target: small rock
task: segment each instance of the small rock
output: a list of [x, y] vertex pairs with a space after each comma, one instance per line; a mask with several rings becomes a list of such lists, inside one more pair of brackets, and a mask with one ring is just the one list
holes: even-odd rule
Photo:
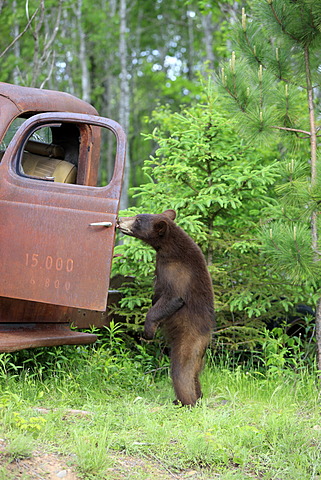
[[64, 478], [66, 477], [68, 472], [66, 471], [68, 470], [63, 470], [61, 471], [60, 471], [57, 473], [56, 474], [57, 477], [60, 478]]

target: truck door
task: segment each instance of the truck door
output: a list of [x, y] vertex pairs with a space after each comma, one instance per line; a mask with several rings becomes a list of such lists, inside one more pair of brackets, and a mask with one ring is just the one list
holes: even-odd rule
[[[115, 236], [115, 226], [119, 205], [125, 157], [125, 135], [120, 125], [109, 119], [90, 115], [54, 112], [35, 115], [25, 121], [14, 136], [7, 148], [0, 163], [0, 296], [71, 307], [101, 311], [106, 309], [110, 273]], [[48, 127], [52, 129], [67, 126], [79, 129], [80, 135], [86, 125], [87, 135], [79, 150], [79, 165], [83, 166], [79, 184], [57, 182], [51, 174], [42, 177], [29, 170], [23, 157], [26, 145], [30, 138], [39, 128]], [[93, 140], [96, 136], [88, 135], [88, 130], [98, 128], [110, 130], [116, 138], [115, 166], [109, 185], [102, 187], [86, 185], [83, 181], [90, 170], [85, 164], [93, 147]]]

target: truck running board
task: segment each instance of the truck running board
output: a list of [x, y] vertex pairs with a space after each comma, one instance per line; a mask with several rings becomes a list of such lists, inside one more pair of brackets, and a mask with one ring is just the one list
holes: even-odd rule
[[57, 324], [7, 323], [5, 324], [0, 324], [0, 343], [2, 352], [11, 352], [27, 348], [31, 348], [47, 346], [88, 344], [92, 344], [97, 340], [97, 336], [93, 334], [75, 331], [71, 330], [68, 324]]

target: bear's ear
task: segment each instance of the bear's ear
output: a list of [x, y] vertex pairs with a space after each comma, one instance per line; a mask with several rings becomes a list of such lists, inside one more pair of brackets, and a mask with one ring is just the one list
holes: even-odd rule
[[168, 223], [164, 220], [160, 220], [155, 224], [154, 228], [158, 234], [159, 236], [163, 236], [166, 234], [168, 227]]
[[166, 216], [168, 217], [172, 220], [175, 220], [176, 216], [176, 214], [175, 210], [171, 209], [165, 211], [161, 214]]

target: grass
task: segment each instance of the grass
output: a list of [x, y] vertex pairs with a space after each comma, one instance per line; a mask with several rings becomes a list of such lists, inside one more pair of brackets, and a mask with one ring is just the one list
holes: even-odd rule
[[[164, 367], [160, 373], [144, 373], [155, 369], [154, 358], [141, 350], [135, 354], [124, 346], [119, 338], [109, 350], [104, 343], [95, 348], [67, 347], [35, 351], [26, 363], [26, 358], [22, 361], [23, 368], [16, 370], [17, 357], [3, 355], [2, 363], [8, 367], [2, 370], [0, 397], [0, 434], [8, 444], [8, 457], [13, 458], [25, 457], [38, 448], [71, 456], [82, 479], [113, 479], [111, 472], [116, 452], [137, 458], [153, 460], [172, 476], [190, 470], [198, 472], [198, 478], [228, 480], [265, 479], [286, 480], [316, 480], [321, 478], [321, 433], [320, 396], [315, 375], [304, 368], [297, 373], [287, 369], [264, 373], [239, 367], [232, 369], [222, 365], [217, 365], [210, 359], [202, 377], [204, 397], [200, 405], [192, 409], [176, 407], [172, 404], [173, 394], [170, 381]], [[138, 470], [133, 475], [121, 477], [136, 479], [153, 478]], [[56, 353], [48, 360], [48, 351]], [[46, 370], [42, 369], [46, 357]]]

